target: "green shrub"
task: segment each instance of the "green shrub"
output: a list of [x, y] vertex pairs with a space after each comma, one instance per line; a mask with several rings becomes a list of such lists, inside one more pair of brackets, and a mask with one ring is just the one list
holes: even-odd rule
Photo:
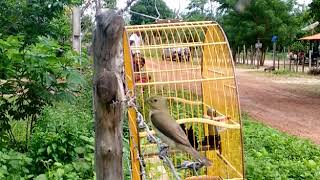
[[271, 72], [273, 73], [271, 74], [278, 75], [287, 75], [292, 74], [292, 72], [288, 70], [276, 70]]
[[290, 136], [256, 122], [248, 121], [248, 117], [244, 115], [244, 125], [245, 153], [246, 175], [248, 179], [320, 179], [320, 148], [313, 144], [309, 141]]
[[4, 149], [5, 148], [1, 149], [0, 150], [0, 179], [7, 179], [11, 180], [20, 179], [25, 179], [33, 177], [33, 176], [29, 170], [29, 168], [32, 164], [32, 159], [28, 157], [24, 154], [10, 150]]
[[[38, 173], [43, 173], [45, 169], [50, 167], [55, 162], [70, 163], [82, 157], [80, 156], [86, 153], [93, 153], [93, 144], [84, 141], [84, 138], [92, 138], [94, 126], [93, 123], [93, 118], [89, 104], [81, 102], [83, 101], [77, 101], [72, 104], [64, 102], [57, 103], [53, 106], [49, 106], [43, 109], [41, 116], [30, 141], [29, 146], [30, 157], [32, 157], [37, 165]], [[51, 162], [46, 164], [45, 162]]]

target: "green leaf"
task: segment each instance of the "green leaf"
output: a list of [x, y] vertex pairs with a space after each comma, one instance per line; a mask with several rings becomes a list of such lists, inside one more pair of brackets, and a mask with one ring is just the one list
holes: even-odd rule
[[50, 155], [52, 151], [51, 146], [48, 146], [47, 149], [47, 154]]
[[33, 179], [36, 180], [48, 180], [47, 176], [45, 174], [41, 174], [35, 178]]
[[84, 154], [85, 150], [83, 147], [77, 147], [74, 149], [77, 154]]
[[55, 151], [57, 147], [58, 146], [54, 143], [53, 142], [52, 147], [53, 151]]
[[61, 163], [57, 162], [55, 162], [54, 165], [58, 167], [61, 167], [63, 165]]
[[66, 153], [66, 149], [64, 147], [60, 146], [58, 148], [61, 152]]
[[64, 172], [64, 170], [59, 168], [59, 170], [58, 168], [56, 172], [59, 177], [63, 176]]
[[37, 154], [40, 154], [44, 152], [45, 150], [45, 148], [40, 148], [39, 150], [38, 148]]

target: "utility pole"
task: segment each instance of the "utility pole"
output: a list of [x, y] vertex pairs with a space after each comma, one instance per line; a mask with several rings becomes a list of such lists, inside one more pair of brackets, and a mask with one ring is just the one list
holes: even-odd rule
[[81, 21], [80, 19], [81, 15], [81, 11], [79, 7], [73, 7], [72, 14], [72, 19], [73, 31], [72, 42], [72, 46], [74, 50], [80, 53], [81, 51]]

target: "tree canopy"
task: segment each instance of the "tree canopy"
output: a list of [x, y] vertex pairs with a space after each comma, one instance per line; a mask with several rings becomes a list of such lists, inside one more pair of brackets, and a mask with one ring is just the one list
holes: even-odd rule
[[[135, 4], [131, 7], [131, 9], [132, 11], [145, 14], [150, 16], [157, 17], [158, 17], [158, 15], [155, 6], [155, 1], [157, 4], [157, 8], [161, 16], [159, 17], [163, 19], [170, 18], [172, 18], [174, 13], [173, 12], [166, 4], [163, 0], [140, 0]], [[130, 12], [131, 18], [131, 24], [138, 24], [136, 25], [143, 24], [147, 24], [154, 23], [154, 19], [149, 18]]]
[[[4, 1], [0, 1], [0, 31], [2, 36], [15, 35], [21, 35], [25, 36], [24, 41], [29, 44], [37, 41], [37, 37], [42, 35], [49, 35], [58, 36], [66, 32], [61, 32], [61, 28], [54, 28], [54, 26], [57, 21], [61, 25], [65, 22], [65, 18], [61, 15], [65, 9], [66, 5], [75, 5], [80, 3], [80, 0], [49, 0], [45, 1], [39, 0], [25, 0], [21, 1], [11, 0]], [[55, 23], [51, 23], [53, 20]]]
[[284, 45], [291, 41], [295, 38], [301, 27], [301, 22], [299, 18], [298, 19], [299, 12], [296, 12], [294, 8], [294, 1], [268, 0], [252, 0], [246, 10], [242, 12], [238, 12], [233, 9], [234, 4], [224, 1], [222, 8], [225, 8], [226, 12], [219, 20], [227, 33], [230, 42], [233, 46], [244, 45], [242, 44], [250, 45], [254, 45], [258, 38], [263, 43], [264, 47], [271, 46], [271, 39], [273, 35], [278, 36], [280, 44]]

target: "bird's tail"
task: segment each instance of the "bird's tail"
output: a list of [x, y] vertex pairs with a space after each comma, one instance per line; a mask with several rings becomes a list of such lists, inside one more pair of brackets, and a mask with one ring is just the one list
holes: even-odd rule
[[184, 146], [185, 151], [192, 155], [193, 157], [194, 158], [202, 163], [206, 166], [208, 167], [213, 165], [212, 161], [211, 161], [205, 157], [200, 155], [200, 153], [192, 147], [190, 146], [191, 147]]

